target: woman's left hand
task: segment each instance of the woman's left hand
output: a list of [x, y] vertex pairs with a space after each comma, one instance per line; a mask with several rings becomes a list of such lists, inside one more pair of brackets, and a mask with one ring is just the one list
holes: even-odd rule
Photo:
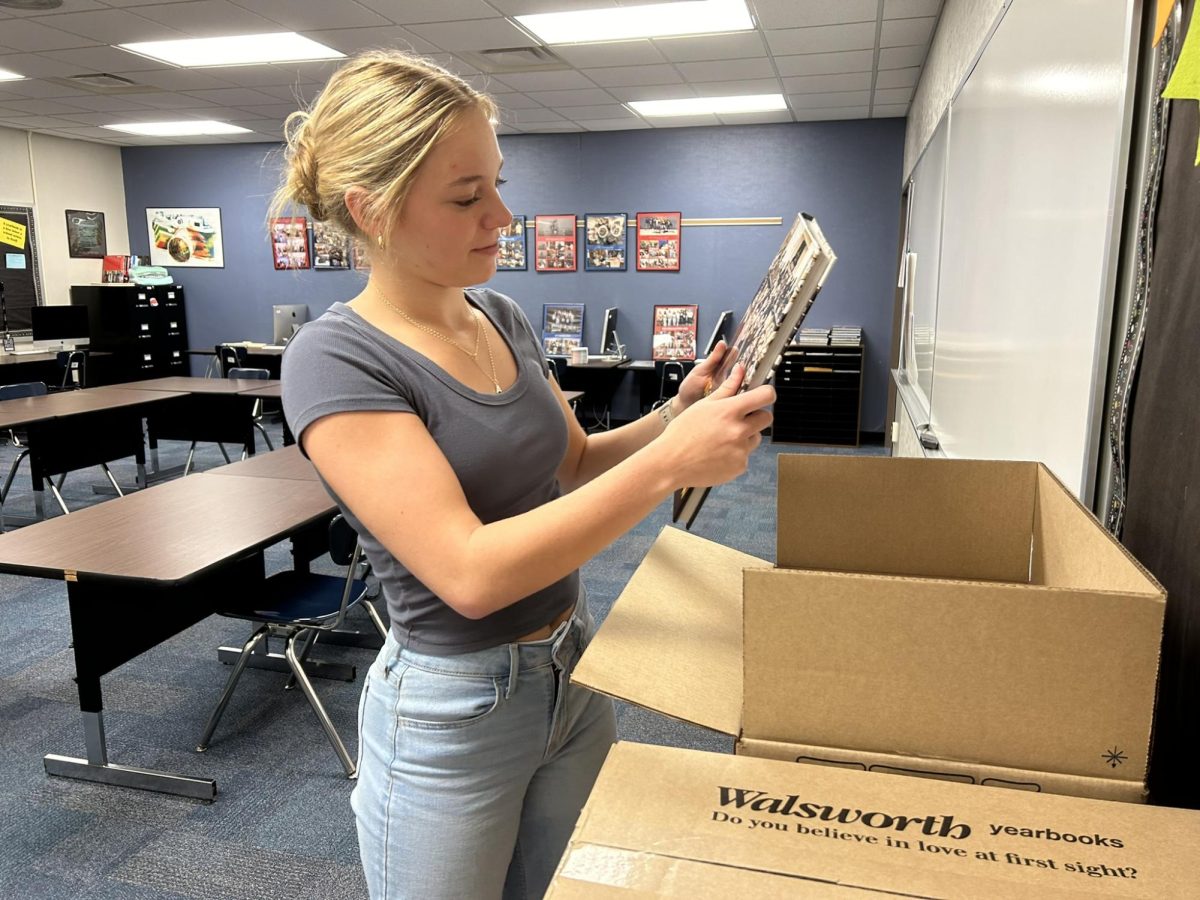
[[684, 379], [677, 393], [678, 405], [673, 414], [677, 415], [689, 406], [704, 397], [709, 389], [710, 382], [714, 381], [721, 370], [728, 350], [726, 342], [722, 339], [714, 348], [712, 353], [705, 359], [697, 363]]

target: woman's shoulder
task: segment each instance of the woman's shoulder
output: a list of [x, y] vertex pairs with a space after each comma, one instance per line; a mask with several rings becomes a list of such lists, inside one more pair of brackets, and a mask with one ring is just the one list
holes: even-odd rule
[[487, 287], [467, 288], [467, 292], [478, 306], [486, 312], [510, 334], [529, 329], [527, 317], [516, 301], [506, 295]]
[[349, 307], [341, 303], [336, 303], [318, 317], [301, 326], [288, 343], [282, 360], [283, 371], [300, 366], [308, 367], [341, 363], [356, 368], [371, 368], [376, 364], [385, 363], [389, 355], [387, 346]]

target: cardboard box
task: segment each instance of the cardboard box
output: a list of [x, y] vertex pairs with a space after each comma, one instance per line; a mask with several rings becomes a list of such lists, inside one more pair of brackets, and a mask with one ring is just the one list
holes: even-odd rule
[[1112, 799], [1143, 801], [1165, 600], [1164, 591], [1046, 468], [1036, 463], [790, 455], [779, 456], [777, 566], [674, 529], [665, 529], [628, 584], [576, 669], [574, 680], [604, 693], [737, 737], [737, 753]]
[[1019, 900], [1116, 896], [1160, 900], [1200, 897], [1200, 812], [1001, 790], [620, 742], [610, 752], [546, 896], [550, 899], [641, 897], [872, 898], [890, 896]]

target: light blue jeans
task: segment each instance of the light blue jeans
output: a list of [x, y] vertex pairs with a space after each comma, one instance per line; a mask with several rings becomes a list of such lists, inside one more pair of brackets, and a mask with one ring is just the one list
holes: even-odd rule
[[568, 682], [571, 671], [595, 629], [582, 591], [575, 613], [544, 641], [508, 644], [455, 656], [431, 656], [400, 648], [391, 634], [367, 675], [360, 703], [358, 780], [352, 798], [366, 880], [373, 900], [408, 898], [460, 900], [542, 898], [616, 732], [613, 705], [609, 699]]

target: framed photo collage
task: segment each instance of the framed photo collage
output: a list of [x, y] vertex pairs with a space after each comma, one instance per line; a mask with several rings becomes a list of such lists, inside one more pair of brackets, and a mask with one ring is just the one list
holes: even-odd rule
[[628, 270], [629, 244], [629, 228], [635, 223], [634, 243], [636, 270], [644, 272], [680, 272], [681, 218], [680, 212], [659, 212], [637, 213], [632, 222], [626, 213], [586, 213], [581, 217], [571, 214], [538, 214], [530, 224], [527, 216], [515, 215], [510, 225], [501, 230], [497, 267], [498, 271], [523, 271], [528, 269], [528, 231], [533, 230], [533, 270], [538, 273], [547, 274], [578, 271], [580, 254], [585, 272], [620, 272]]

